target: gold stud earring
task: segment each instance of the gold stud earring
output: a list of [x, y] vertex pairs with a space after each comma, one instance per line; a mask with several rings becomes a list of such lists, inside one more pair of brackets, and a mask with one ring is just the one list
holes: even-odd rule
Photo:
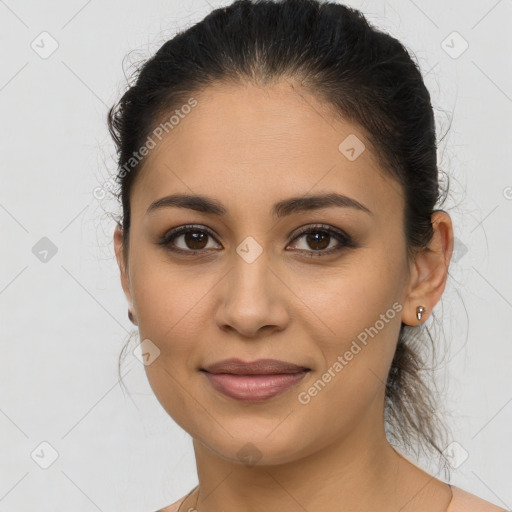
[[420, 305], [421, 306], [417, 306], [416, 311], [417, 320], [421, 322], [422, 316], [426, 309], [425, 307]]

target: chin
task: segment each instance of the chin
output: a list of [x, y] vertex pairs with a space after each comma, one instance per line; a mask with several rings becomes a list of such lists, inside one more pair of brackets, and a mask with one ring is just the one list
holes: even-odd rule
[[223, 421], [220, 417], [216, 417], [221, 425], [203, 424], [197, 424], [191, 417], [183, 428], [188, 431], [191, 436], [209, 450], [227, 461], [249, 467], [256, 466], [274, 466], [290, 463], [312, 454], [320, 448], [314, 440], [305, 437], [305, 429], [303, 424], [297, 422], [297, 418], [292, 413], [289, 418], [283, 420], [287, 416], [281, 414], [279, 420], [275, 418], [260, 419], [254, 418], [233, 418]]
[[253, 438], [247, 440], [242, 437], [233, 439], [205, 439], [199, 440], [206, 448], [225, 460], [234, 463], [247, 467], [260, 466], [273, 466], [285, 464], [293, 462], [301, 457], [297, 444], [289, 441], [285, 443], [278, 443], [270, 441], [263, 436], [261, 439]]

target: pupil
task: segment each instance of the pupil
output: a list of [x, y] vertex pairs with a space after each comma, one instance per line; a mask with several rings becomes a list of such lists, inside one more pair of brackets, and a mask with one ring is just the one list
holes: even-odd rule
[[[313, 235], [309, 234], [308, 237], [308, 244], [310, 244], [310, 247], [318, 249], [322, 249], [326, 248], [329, 244], [325, 242], [328, 242], [329, 235], [321, 232]], [[323, 240], [319, 242], [317, 238], [323, 238]]]
[[[203, 248], [205, 244], [204, 243], [201, 246], [201, 239], [203, 239], [203, 243], [206, 240], [207, 235], [205, 233], [191, 232], [190, 232], [185, 234], [185, 240], [188, 247], [195, 250]], [[199, 243], [199, 245], [195, 244]]]

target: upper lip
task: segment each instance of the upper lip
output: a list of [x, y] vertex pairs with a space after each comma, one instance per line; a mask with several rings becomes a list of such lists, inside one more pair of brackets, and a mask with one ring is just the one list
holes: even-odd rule
[[261, 359], [250, 362], [245, 362], [239, 359], [232, 358], [220, 361], [200, 369], [212, 373], [223, 373], [239, 375], [266, 375], [285, 374], [296, 373], [309, 370], [309, 368], [289, 362], [272, 359]]

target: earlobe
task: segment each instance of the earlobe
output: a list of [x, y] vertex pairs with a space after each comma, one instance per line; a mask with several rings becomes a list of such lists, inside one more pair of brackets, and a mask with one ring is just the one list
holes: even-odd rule
[[426, 308], [424, 306], [420, 305], [416, 307], [416, 315], [418, 322], [420, 322], [421, 323], [423, 315], [423, 314], [426, 310]]
[[128, 317], [132, 324], [133, 323], [134, 325], [138, 325], [137, 321], [133, 313], [129, 307], [128, 312]]
[[430, 309], [426, 305], [417, 303], [415, 305], [408, 302], [404, 309], [404, 313], [402, 317], [402, 322], [407, 325], [414, 326], [418, 326], [424, 323], [428, 317]]
[[433, 234], [429, 247], [417, 253], [412, 270], [409, 291], [404, 309], [402, 320], [406, 325], [418, 325], [422, 323], [428, 318], [429, 314], [440, 299], [445, 288], [448, 275], [448, 269], [453, 249], [453, 230], [450, 216], [445, 211], [435, 211], [432, 215]]

